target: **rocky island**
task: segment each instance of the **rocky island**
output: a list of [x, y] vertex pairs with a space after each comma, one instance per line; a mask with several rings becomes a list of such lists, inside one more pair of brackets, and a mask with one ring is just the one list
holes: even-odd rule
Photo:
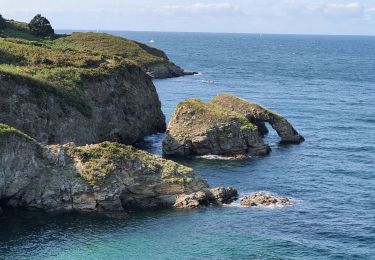
[[281, 142], [288, 143], [298, 143], [303, 141], [304, 139], [285, 118], [273, 112], [258, 105], [228, 94], [220, 94], [208, 102], [204, 102], [198, 99], [190, 99], [180, 103], [176, 108], [171, 120], [168, 125], [167, 134], [163, 142], [163, 154], [168, 155], [182, 156], [215, 155], [228, 156], [251, 155], [256, 156], [268, 154], [271, 150], [269, 146], [263, 142], [262, 136], [269, 132], [264, 122], [269, 123], [274, 128], [281, 138]]

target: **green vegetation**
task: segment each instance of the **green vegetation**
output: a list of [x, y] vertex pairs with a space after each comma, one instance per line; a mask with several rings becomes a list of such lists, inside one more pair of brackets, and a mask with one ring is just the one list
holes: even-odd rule
[[67, 145], [69, 153], [72, 157], [77, 158], [78, 162], [82, 164], [80, 171], [80, 175], [92, 186], [106, 183], [112, 174], [121, 167], [126, 168], [134, 168], [134, 171], [139, 170], [139, 174], [160, 174], [160, 180], [171, 183], [178, 183], [180, 184], [189, 183], [194, 179], [192, 169], [186, 167], [178, 164], [172, 161], [169, 161], [133, 147], [111, 142], [104, 142], [99, 144], [76, 147], [72, 145]]
[[4, 18], [3, 18], [1, 14], [0, 15], [0, 30], [4, 29], [6, 26], [6, 22]]
[[210, 102], [204, 102], [198, 99], [189, 99], [177, 105], [178, 115], [184, 117], [185, 115], [189, 118], [194, 117], [193, 123], [187, 125], [183, 125], [184, 129], [180, 129], [179, 131], [187, 134], [202, 132], [206, 131], [213, 126], [221, 126], [226, 125], [230, 123], [236, 122], [240, 124], [240, 131], [252, 130], [256, 130], [258, 128], [245, 118], [242, 114], [231, 111], [224, 108], [220, 106]]
[[66, 49], [67, 48], [83, 51], [93, 51], [112, 58], [114, 57], [127, 59], [142, 67], [157, 62], [168, 62], [168, 59], [162, 51], [127, 39], [103, 33], [74, 33], [67, 37], [62, 37], [52, 42], [51, 44], [57, 47]]
[[[125, 74], [127, 70], [137, 65], [142, 66], [156, 62], [169, 62], [165, 54], [161, 51], [136, 42], [107, 34], [87, 33], [74, 33], [70, 35], [56, 35], [50, 37], [52, 33], [48, 20], [40, 16], [36, 16], [30, 24], [8, 20], [4, 20], [5, 26], [0, 32], [0, 80], [11, 80], [29, 85], [36, 95], [41, 95], [38, 101], [39, 105], [44, 105], [49, 92], [57, 95], [61, 103], [75, 107], [83, 114], [87, 116], [91, 116], [91, 109], [83, 93], [84, 83], [88, 81], [99, 81], [115, 75]], [[43, 31], [38, 33], [38, 28]]]
[[0, 122], [0, 140], [5, 137], [10, 135], [14, 135], [20, 137], [21, 137], [28, 141], [34, 141], [34, 139], [22, 132], [16, 129], [5, 124], [1, 124]]
[[210, 101], [213, 104], [215, 104], [231, 111], [239, 113], [246, 117], [257, 119], [263, 119], [260, 121], [264, 121], [264, 119], [271, 120], [272, 122], [272, 118], [277, 118], [282, 119], [283, 117], [274, 112], [267, 109], [257, 104], [250, 102], [246, 100], [229, 94], [224, 93], [216, 96]]
[[54, 35], [54, 31], [48, 19], [44, 17], [39, 14], [38, 14], [30, 21], [29, 25], [28, 25], [30, 30], [34, 35], [44, 37], [48, 36], [52, 36]]

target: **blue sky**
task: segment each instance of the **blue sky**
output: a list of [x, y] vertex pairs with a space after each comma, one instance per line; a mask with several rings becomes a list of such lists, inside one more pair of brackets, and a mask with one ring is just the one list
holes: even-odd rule
[[375, 0], [359, 0], [355, 1], [337, 0], [317, 0], [313, 1], [301, 0], [189, 0], [180, 1], [160, 0], [46, 0], [0, 0], [0, 13], [5, 17], [28, 22], [37, 12], [47, 16], [55, 28], [64, 29], [113, 30], [170, 31], [221, 32], [277, 33], [318, 34], [352, 34], [375, 35]]

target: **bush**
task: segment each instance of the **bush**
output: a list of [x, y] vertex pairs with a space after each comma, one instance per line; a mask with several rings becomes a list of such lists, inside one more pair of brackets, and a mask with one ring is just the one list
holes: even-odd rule
[[6, 22], [4, 18], [3, 18], [1, 14], [0, 15], [0, 30], [5, 28], [6, 26]]
[[39, 14], [37, 14], [30, 22], [28, 26], [32, 33], [36, 35], [37, 36], [50, 36], [54, 35], [54, 30], [51, 25], [48, 19], [44, 17]]

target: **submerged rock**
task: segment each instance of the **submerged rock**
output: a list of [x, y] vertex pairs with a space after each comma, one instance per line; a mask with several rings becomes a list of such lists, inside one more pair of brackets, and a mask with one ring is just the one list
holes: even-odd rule
[[237, 198], [238, 194], [237, 190], [230, 187], [226, 188], [220, 187], [221, 188], [206, 189], [191, 194], [187, 194], [179, 195], [176, 200], [174, 206], [176, 208], [184, 209], [195, 208], [207, 207], [211, 204], [220, 205], [225, 204], [229, 204]]
[[252, 195], [248, 196], [247, 196], [241, 200], [240, 204], [244, 206], [251, 207], [268, 207], [273, 206], [282, 207], [290, 205], [291, 203], [290, 199], [289, 199], [285, 197], [279, 197], [269, 194], [261, 192], [258, 192]]
[[215, 155], [234, 156], [243, 154], [258, 155], [263, 155], [268, 154], [270, 150], [269, 146], [265, 145], [258, 133], [258, 128], [250, 122], [241, 114], [227, 110], [215, 104], [206, 102], [196, 99], [189, 99], [179, 104], [167, 128], [167, 135], [163, 142], [163, 153], [166, 155], [189, 156], [204, 155]]
[[270, 124], [280, 137], [282, 142], [289, 143], [299, 143], [305, 140], [304, 139], [285, 118], [257, 104], [251, 103], [241, 98], [228, 94], [220, 94], [213, 98], [211, 102], [231, 111], [239, 113], [246, 117], [249, 121], [257, 125], [259, 132], [263, 135], [267, 134], [269, 129], [265, 126], [265, 122]]
[[[192, 201], [198, 201], [198, 205], [209, 205], [203, 201], [226, 203], [231, 200], [231, 194], [235, 193], [233, 189], [217, 189], [209, 190], [207, 182], [198, 177], [192, 169], [126, 145], [108, 142], [93, 145], [77, 146], [73, 143], [58, 145], [42, 146], [31, 137], [9, 126], [0, 124], [0, 199], [7, 207], [17, 207], [36, 208], [49, 211], [64, 210], [72, 210], [94, 212], [121, 212], [126, 211], [175, 207], [185, 207], [189, 208], [198, 206]], [[184, 203], [182, 197], [195, 192]]]

